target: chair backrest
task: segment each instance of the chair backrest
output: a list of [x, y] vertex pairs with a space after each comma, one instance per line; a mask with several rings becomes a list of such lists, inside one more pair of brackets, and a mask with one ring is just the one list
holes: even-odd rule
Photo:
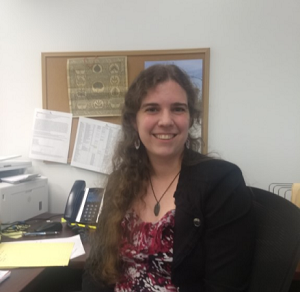
[[252, 276], [250, 284], [249, 292], [287, 292], [290, 286], [298, 263], [300, 259], [300, 209], [289, 201], [279, 196], [267, 191], [249, 186], [249, 188], [253, 195], [256, 221], [256, 227], [257, 233]]

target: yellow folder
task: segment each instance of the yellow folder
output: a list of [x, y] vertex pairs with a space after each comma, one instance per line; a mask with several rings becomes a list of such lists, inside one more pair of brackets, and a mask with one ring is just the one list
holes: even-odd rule
[[0, 243], [0, 269], [6, 268], [19, 267], [34, 267], [57, 266], [67, 266], [69, 262], [70, 257], [73, 247], [74, 243], [70, 242], [59, 243], [57, 242], [51, 243], [35, 242], [29, 242], [15, 243]]

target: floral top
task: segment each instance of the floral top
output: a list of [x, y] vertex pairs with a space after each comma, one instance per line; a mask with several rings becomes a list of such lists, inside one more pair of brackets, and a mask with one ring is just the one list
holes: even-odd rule
[[130, 292], [134, 291], [139, 292], [168, 292], [177, 291], [177, 289], [171, 282], [171, 266], [173, 258], [173, 246], [174, 220], [175, 210], [171, 210], [164, 215], [160, 221], [154, 223], [150, 222], [143, 222], [133, 210], [126, 213], [122, 223], [122, 231], [123, 233], [120, 253], [122, 260], [124, 273], [122, 277], [115, 287], [115, 292]]

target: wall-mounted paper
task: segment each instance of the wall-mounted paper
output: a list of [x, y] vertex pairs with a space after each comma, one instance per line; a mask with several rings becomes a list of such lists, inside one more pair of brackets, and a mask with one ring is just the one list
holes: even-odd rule
[[88, 118], [80, 117], [79, 119], [76, 137], [71, 164], [73, 166], [90, 170], [106, 174], [109, 174], [112, 170], [112, 158], [114, 149], [120, 134], [121, 126], [114, 124]]
[[72, 122], [72, 114], [69, 113], [53, 111], [41, 109], [35, 109], [34, 120], [33, 134], [30, 152], [29, 156], [30, 158], [63, 163], [67, 163], [68, 154]]

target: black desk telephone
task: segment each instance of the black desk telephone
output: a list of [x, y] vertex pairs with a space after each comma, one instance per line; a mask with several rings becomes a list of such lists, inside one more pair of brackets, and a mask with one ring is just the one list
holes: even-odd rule
[[78, 179], [74, 184], [70, 192], [65, 209], [64, 217], [67, 221], [77, 223], [91, 224], [95, 224], [98, 222], [98, 218], [101, 210], [101, 206], [103, 199], [104, 188], [86, 188], [86, 182]]

